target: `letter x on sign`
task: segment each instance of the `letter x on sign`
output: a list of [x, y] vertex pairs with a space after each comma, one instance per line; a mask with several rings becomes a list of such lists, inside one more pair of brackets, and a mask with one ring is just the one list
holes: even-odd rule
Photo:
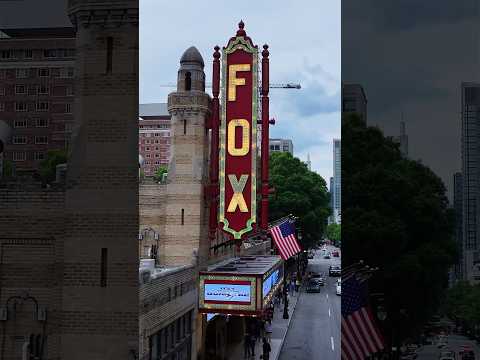
[[234, 193], [226, 212], [235, 212], [238, 205], [241, 212], [248, 212], [248, 208], [246, 204], [245, 200], [243, 196], [243, 191], [247, 182], [249, 175], [241, 175], [239, 181], [236, 177], [236, 175], [230, 174], [228, 177]]

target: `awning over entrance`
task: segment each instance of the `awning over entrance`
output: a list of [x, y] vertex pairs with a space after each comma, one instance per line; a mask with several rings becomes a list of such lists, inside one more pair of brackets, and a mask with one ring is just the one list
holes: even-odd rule
[[261, 314], [266, 305], [280, 286], [283, 280], [283, 260], [278, 256], [245, 256], [247, 257], [234, 258], [221, 264], [213, 266], [205, 272], [200, 272], [199, 297], [199, 311], [203, 313], [219, 313], [257, 316]]

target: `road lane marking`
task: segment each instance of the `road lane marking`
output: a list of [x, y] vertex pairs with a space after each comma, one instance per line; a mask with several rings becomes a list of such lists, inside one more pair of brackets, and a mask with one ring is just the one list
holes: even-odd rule
[[329, 317], [331, 317], [331, 311], [329, 307], [328, 312]]
[[334, 341], [332, 335], [331, 337], [331, 346], [333, 352], [334, 350]]
[[326, 295], [326, 296], [328, 300], [328, 292]]

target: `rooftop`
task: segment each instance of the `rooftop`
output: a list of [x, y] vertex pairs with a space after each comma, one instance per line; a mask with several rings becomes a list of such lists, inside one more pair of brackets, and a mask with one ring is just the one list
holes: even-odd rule
[[236, 257], [212, 266], [208, 268], [208, 272], [219, 273], [230, 273], [234, 272], [240, 274], [258, 274], [260, 275], [265, 273], [273, 267], [282, 261], [280, 256], [255, 255], [253, 256]]
[[31, 39], [54, 38], [76, 38], [75, 29], [72, 27], [59, 27], [55, 28], [0, 28], [0, 39]]
[[170, 116], [168, 112], [167, 103], [148, 103], [146, 104], [140, 104], [139, 107], [139, 116], [143, 118], [144, 117], [148, 117], [148, 116], [152, 117], [157, 116]]

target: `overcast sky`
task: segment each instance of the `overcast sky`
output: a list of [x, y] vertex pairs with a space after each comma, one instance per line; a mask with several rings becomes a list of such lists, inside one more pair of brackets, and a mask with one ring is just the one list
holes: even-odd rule
[[314, 0], [303, 1], [300, 7], [296, 1], [283, 1], [281, 6], [275, 1], [242, 1], [234, 4], [228, 1], [199, 2], [187, 0], [166, 1], [150, 0], [140, 0], [140, 103], [166, 102], [167, 94], [174, 89], [161, 87], [161, 84], [175, 83], [180, 58], [184, 50], [193, 45], [197, 47], [204, 58], [207, 82], [211, 82], [212, 53], [214, 45], [225, 46], [229, 38], [235, 34], [239, 20], [244, 20], [246, 33], [260, 48], [266, 42], [270, 47], [270, 83], [300, 82], [302, 90], [286, 89], [271, 89], [270, 94], [270, 116], [276, 119], [276, 125], [271, 127], [270, 137], [291, 138], [294, 144], [294, 155], [305, 161], [310, 153], [312, 170], [316, 171], [328, 182], [333, 173], [333, 138], [340, 138], [340, 71], [341, 67], [340, 40], [340, 1]]
[[368, 99], [368, 124], [379, 126], [386, 135], [398, 135], [402, 113], [409, 139], [409, 154], [412, 159], [420, 160], [444, 180], [451, 199], [453, 187], [453, 173], [461, 170], [461, 81], [480, 81], [479, 46], [479, 0], [440, 0], [419, 2], [415, 0], [394, 1], [374, 0], [345, 0], [342, 4], [342, 80], [350, 82], [357, 82], [363, 85]]

